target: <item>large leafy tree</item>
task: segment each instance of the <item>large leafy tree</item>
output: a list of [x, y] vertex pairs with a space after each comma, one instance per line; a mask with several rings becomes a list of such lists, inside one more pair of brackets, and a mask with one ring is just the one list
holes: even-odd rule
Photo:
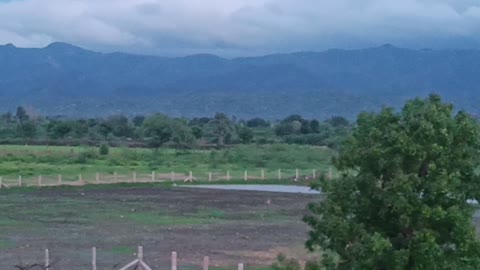
[[321, 263], [322, 269], [480, 269], [480, 246], [472, 221], [474, 209], [469, 200], [478, 199], [480, 184], [478, 178], [480, 139], [479, 127], [474, 119], [464, 112], [455, 113], [451, 105], [443, 103], [439, 96], [433, 95], [426, 99], [416, 99], [407, 103], [399, 113], [387, 107], [379, 113], [364, 113], [359, 116], [353, 135], [347, 140], [335, 161], [335, 165], [344, 174], [337, 179], [321, 181], [320, 188], [325, 194], [324, 201], [310, 205], [311, 214], [304, 218], [311, 228], [310, 235], [307, 245], [310, 249], [321, 249], [323, 256]]
[[213, 119], [209, 121], [207, 129], [209, 130], [209, 134], [216, 140], [217, 146], [221, 147], [228, 143], [228, 138], [234, 134], [235, 128], [234, 124], [232, 122], [225, 114], [221, 113], [216, 113]]
[[172, 120], [168, 117], [162, 114], [156, 114], [148, 118], [143, 122], [144, 133], [147, 141], [150, 146], [157, 149], [161, 147], [172, 139], [173, 133], [171, 124]]

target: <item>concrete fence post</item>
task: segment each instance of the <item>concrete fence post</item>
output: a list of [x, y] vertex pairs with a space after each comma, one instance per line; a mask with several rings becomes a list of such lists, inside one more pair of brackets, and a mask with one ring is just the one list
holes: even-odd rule
[[138, 246], [137, 256], [138, 262], [137, 268], [136, 269], [140, 270], [144, 270], [143, 266], [142, 266], [141, 262], [143, 262], [143, 248], [142, 246]]
[[205, 256], [203, 262], [203, 270], [209, 270], [209, 257], [207, 256]]
[[312, 174], [313, 179], [316, 179], [316, 171], [317, 170], [313, 169]]
[[227, 180], [230, 181], [230, 172], [231, 171], [227, 170]]
[[237, 270], [244, 270], [244, 264], [243, 263], [239, 263], [238, 266]]
[[152, 171], [151, 177], [151, 181], [154, 182], [155, 180], [155, 171]]
[[134, 183], [137, 182], [137, 175], [135, 170], [133, 173], [133, 181]]
[[0, 189], [2, 189], [3, 185], [3, 177], [0, 177]]
[[115, 171], [113, 175], [114, 179], [114, 182], [117, 182], [117, 177], [118, 179], [117, 174], [117, 172]]
[[78, 178], [79, 182], [82, 182], [83, 181], [82, 174], [79, 174]]
[[62, 185], [62, 176], [60, 173], [57, 177], [58, 185]]
[[177, 270], [177, 252], [173, 251], [171, 255], [171, 270]]
[[50, 270], [50, 265], [49, 250], [47, 249], [45, 249], [45, 270]]
[[23, 176], [19, 175], [18, 180], [18, 186], [21, 187], [22, 187], [22, 177]]
[[171, 182], [174, 182], [175, 180], [175, 173], [173, 170], [171, 173]]
[[298, 181], [299, 179], [299, 169], [296, 169], [295, 174], [295, 181]]
[[263, 168], [261, 171], [261, 179], [264, 180], [265, 180], [265, 171]]
[[97, 261], [96, 257], [97, 259], [96, 252], [96, 247], [92, 247], [92, 270], [97, 270], [96, 259]]
[[278, 180], [281, 180], [282, 178], [282, 174], [281, 169], [278, 169]]
[[212, 172], [209, 172], [208, 175], [208, 181], [211, 182], [212, 180]]
[[244, 173], [244, 181], [247, 181], [248, 179], [248, 173], [246, 170]]
[[96, 176], [96, 182], [99, 183], [100, 179], [99, 173], [97, 171]]
[[38, 186], [41, 187], [42, 185], [42, 176], [40, 176], [42, 175], [38, 176]]

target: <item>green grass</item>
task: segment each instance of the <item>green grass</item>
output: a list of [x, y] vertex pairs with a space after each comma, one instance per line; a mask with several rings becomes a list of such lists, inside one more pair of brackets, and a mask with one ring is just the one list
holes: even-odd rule
[[166, 174], [161, 177], [168, 178], [166, 175], [173, 171], [187, 176], [189, 171], [193, 171], [195, 178], [204, 180], [208, 179], [208, 173], [212, 172], [214, 178], [225, 177], [228, 170], [232, 179], [243, 179], [244, 171], [248, 170], [249, 176], [260, 178], [262, 168], [267, 179], [277, 179], [278, 169], [282, 169], [282, 175], [286, 178], [295, 175], [295, 168], [299, 169], [301, 174], [311, 174], [313, 168], [320, 172], [326, 172], [330, 166], [330, 161], [333, 154], [331, 150], [319, 147], [278, 144], [272, 145], [244, 145], [222, 150], [204, 150], [176, 151], [172, 149], [162, 149], [158, 151], [147, 149], [112, 148], [108, 156], [102, 156], [98, 154], [98, 149], [90, 147], [42, 146], [20, 146], [6, 145], [0, 146], [0, 174], [6, 183], [16, 183], [20, 174], [25, 182], [36, 182], [39, 175], [47, 182], [56, 181], [58, 173], [62, 175], [64, 181], [75, 181], [81, 175], [84, 180], [94, 180], [96, 171], [103, 177], [112, 177], [115, 172], [120, 176], [131, 177], [132, 172], [136, 171], [139, 177], [147, 177], [153, 170], [158, 174]]
[[137, 251], [134, 248], [130, 247], [122, 246], [118, 246], [120, 247], [113, 247], [110, 251], [114, 254], [133, 254]]

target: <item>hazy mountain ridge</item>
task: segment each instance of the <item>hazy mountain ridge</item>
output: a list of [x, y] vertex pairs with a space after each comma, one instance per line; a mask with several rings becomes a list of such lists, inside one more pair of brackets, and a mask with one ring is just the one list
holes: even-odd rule
[[218, 110], [241, 117], [262, 116], [268, 118], [278, 118], [295, 112], [310, 117], [327, 117], [335, 113], [351, 117], [363, 110], [375, 109], [382, 104], [399, 105], [406, 99], [432, 92], [440, 93], [461, 107], [476, 113], [480, 94], [480, 50], [414, 50], [397, 48], [389, 45], [361, 50], [331, 50], [323, 52], [308, 52], [228, 59], [206, 54], [175, 58], [133, 55], [122, 53], [98, 53], [63, 43], [54, 43], [42, 49], [22, 49], [10, 45], [0, 46], [0, 106], [2, 110], [13, 109], [17, 104], [34, 106], [41, 113], [90, 116], [123, 112], [129, 114], [160, 112], [181, 116], [211, 115]]

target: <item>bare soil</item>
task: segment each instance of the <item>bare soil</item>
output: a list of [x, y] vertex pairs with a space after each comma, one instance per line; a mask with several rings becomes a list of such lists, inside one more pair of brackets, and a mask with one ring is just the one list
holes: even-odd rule
[[233, 269], [240, 261], [252, 267], [270, 265], [280, 251], [305, 261], [310, 255], [303, 248], [308, 229], [301, 219], [308, 203], [319, 199], [319, 195], [293, 194], [245, 191], [234, 191], [180, 188], [110, 188], [90, 190], [79, 187], [70, 190], [48, 189], [24, 193], [0, 194], [0, 265], [0, 269], [15, 269], [13, 265], [41, 262], [44, 256], [43, 249], [49, 248], [52, 259], [55, 263], [51, 270], [64, 269], [90, 269], [90, 250], [92, 246], [97, 246], [98, 269], [117, 269], [135, 258], [136, 246], [143, 245], [146, 260], [153, 269], [170, 269], [170, 252], [177, 250], [180, 268], [200, 268], [203, 256], [209, 256], [212, 266]]

